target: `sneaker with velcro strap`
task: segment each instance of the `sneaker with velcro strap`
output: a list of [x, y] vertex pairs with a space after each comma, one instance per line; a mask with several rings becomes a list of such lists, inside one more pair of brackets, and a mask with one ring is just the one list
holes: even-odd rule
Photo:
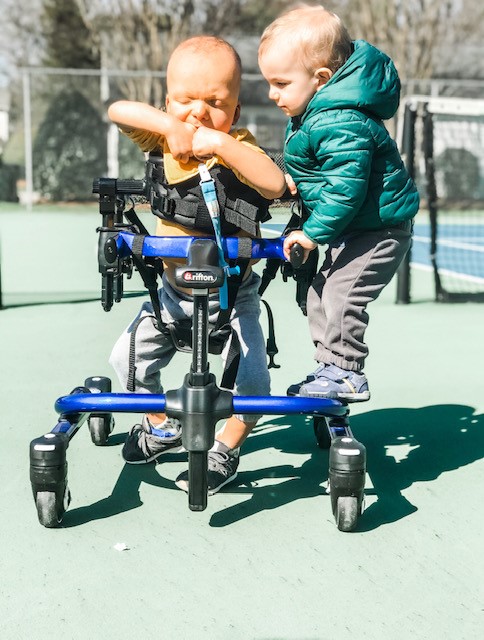
[[316, 379], [317, 376], [321, 374], [324, 369], [327, 365], [323, 363], [318, 365], [315, 371], [307, 375], [305, 380], [298, 383], [293, 384], [288, 387], [286, 394], [289, 396], [297, 396], [300, 394], [300, 390], [303, 385]]
[[181, 440], [182, 432], [182, 427], [180, 421], [174, 418], [167, 417], [160, 425], [155, 426], [151, 424], [146, 415], [144, 415], [141, 424], [134, 425], [130, 431], [122, 450], [122, 458], [129, 464], [142, 464], [151, 462], [157, 459], [159, 456], [168, 451], [174, 452], [182, 450], [182, 444]]
[[[239, 449], [230, 449], [224, 444], [219, 441], [216, 441], [213, 449], [208, 452], [208, 468], [207, 475], [208, 495], [213, 495], [218, 492], [221, 488], [233, 481], [237, 476], [237, 470], [239, 463]], [[188, 493], [188, 469], [177, 477], [175, 483], [177, 487]]]
[[370, 395], [367, 378], [363, 373], [345, 370], [332, 364], [325, 366], [323, 370], [312, 380], [302, 385], [298, 394], [303, 397], [317, 397], [343, 400], [347, 402], [369, 401]]

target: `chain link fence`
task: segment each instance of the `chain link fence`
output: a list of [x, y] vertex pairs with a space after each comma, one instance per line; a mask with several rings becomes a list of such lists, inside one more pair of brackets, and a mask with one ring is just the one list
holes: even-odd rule
[[[131, 141], [119, 134], [116, 126], [109, 122], [106, 114], [108, 105], [115, 100], [127, 98], [129, 88], [136, 85], [141, 94], [142, 83], [157, 82], [165, 83], [165, 73], [35, 68], [26, 68], [22, 73], [23, 117], [17, 118], [13, 125], [11, 139], [6, 148], [6, 156], [11, 155], [10, 148], [15, 147], [14, 160], [23, 168], [24, 178], [19, 185], [19, 197], [28, 206], [43, 201], [83, 201], [90, 198], [92, 179], [99, 176], [122, 177], [142, 177], [144, 169], [144, 155]], [[268, 100], [265, 82], [260, 75], [244, 74], [241, 99], [243, 107], [238, 126], [250, 128], [261, 146], [273, 149], [282, 149], [286, 119]]]
[[[21, 90], [23, 111], [10, 121], [11, 134], [4, 151], [4, 161], [18, 168], [14, 172], [19, 198], [29, 209], [37, 202], [82, 201], [90, 200], [92, 179], [101, 176], [130, 178], [143, 176], [145, 156], [108, 121], [106, 114], [108, 105], [113, 101], [133, 94], [133, 90], [139, 95], [146, 94], [151, 83], [165, 83], [165, 72], [60, 69], [48, 68], [24, 68], [22, 72], [22, 85]], [[282, 150], [286, 118], [267, 97], [267, 84], [259, 74], [244, 74], [241, 93], [242, 113], [238, 124], [250, 129], [262, 147]], [[402, 82], [402, 95], [452, 96], [484, 99], [484, 81], [439, 80], [415, 81]], [[395, 119], [387, 124], [392, 135], [396, 135], [397, 124]]]

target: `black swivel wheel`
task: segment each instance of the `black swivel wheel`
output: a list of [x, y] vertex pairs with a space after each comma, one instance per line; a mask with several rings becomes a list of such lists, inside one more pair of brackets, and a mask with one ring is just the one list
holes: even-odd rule
[[[113, 431], [115, 423], [114, 418], [111, 413], [92, 413], [88, 419], [88, 425], [92, 442], [97, 446], [102, 446], [106, 445], [110, 434]], [[93, 376], [85, 380], [85, 386], [93, 393], [111, 393], [111, 379], [101, 376]]]
[[96, 393], [111, 393], [112, 387], [110, 378], [102, 376], [93, 376], [86, 379], [84, 384], [91, 392]]
[[66, 483], [61, 485], [54, 491], [36, 491], [33, 487], [38, 518], [40, 524], [47, 528], [54, 528], [59, 526], [71, 500], [71, 495]]
[[48, 528], [56, 528], [61, 522], [64, 514], [70, 504], [70, 494], [67, 481], [67, 470], [66, 451], [68, 444], [68, 439], [62, 434], [49, 433], [32, 441], [30, 445], [30, 477], [33, 495], [36, 505], [39, 523]]
[[108, 443], [108, 438], [114, 427], [114, 419], [111, 413], [96, 414], [91, 414], [88, 420], [88, 425], [92, 442], [97, 446], [104, 446]]
[[326, 417], [316, 416], [313, 419], [313, 427], [316, 440], [317, 444], [319, 448], [328, 450], [331, 445], [331, 439], [330, 434], [328, 428]]
[[361, 508], [358, 503], [358, 498], [355, 496], [339, 496], [335, 502], [335, 505], [333, 513], [338, 530], [345, 532], [351, 531], [356, 527], [357, 521], [361, 511]]
[[333, 439], [330, 449], [329, 466], [329, 485], [332, 509], [338, 529], [345, 532], [351, 531], [356, 527], [357, 521], [363, 510], [365, 477], [366, 473], [366, 448], [353, 437], [345, 436]]

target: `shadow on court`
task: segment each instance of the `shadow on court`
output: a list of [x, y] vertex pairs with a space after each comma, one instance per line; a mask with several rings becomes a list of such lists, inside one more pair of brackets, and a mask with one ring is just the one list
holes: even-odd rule
[[[357, 531], [370, 531], [384, 524], [394, 522], [415, 512], [418, 508], [406, 499], [402, 492], [414, 483], [435, 480], [442, 473], [454, 470], [484, 457], [484, 415], [477, 415], [471, 406], [448, 404], [409, 409], [405, 408], [381, 409], [353, 416], [351, 422], [353, 433], [367, 448], [367, 470], [374, 488], [367, 489], [366, 495], [376, 495], [376, 501], [369, 506], [358, 522]], [[328, 502], [320, 507], [330, 513], [329, 496], [324, 492], [328, 469], [328, 452], [317, 448], [313, 434], [311, 417], [297, 417], [263, 421], [255, 430], [244, 446], [239, 475], [235, 483], [227, 487], [226, 491], [248, 499], [212, 514], [209, 524], [214, 527], [228, 526], [262, 511], [281, 507], [292, 502], [321, 495]], [[166, 490], [176, 490], [173, 481], [163, 478], [162, 469], [165, 462], [159, 465], [152, 464], [137, 466], [124, 465], [110, 496], [91, 505], [70, 510], [64, 516], [63, 527], [71, 527], [118, 514], [142, 506], [138, 490], [143, 482]], [[274, 449], [290, 455], [310, 455], [299, 467], [290, 463], [244, 472], [244, 458], [251, 452]], [[126, 434], [118, 434], [111, 437], [112, 444], [121, 444]], [[182, 461], [187, 454], [169, 454], [169, 460]], [[179, 508], [186, 508], [182, 499]]]
[[[111, 494], [104, 498], [90, 505], [69, 509], [64, 515], [61, 527], [66, 528], [79, 526], [95, 520], [101, 520], [140, 507], [143, 503], [140, 497], [140, 488], [143, 483], [159, 487], [162, 490], [174, 490], [179, 491], [171, 480], [167, 480], [157, 471], [158, 465], [152, 464], [134, 465], [124, 464]], [[110, 442], [113, 446], [122, 444], [128, 433], [111, 436]], [[169, 453], [167, 458], [172, 461], [180, 461], [186, 458], [186, 454]], [[160, 500], [164, 499], [160, 494]], [[114, 443], [111, 442], [115, 438]]]
[[[64, 305], [81, 304], [91, 302], [99, 302], [101, 298], [100, 293], [80, 293], [73, 295], [72, 292], [59, 292], [54, 294], [44, 293], [31, 293], [9, 294], [0, 297], [0, 310], [55, 305]], [[146, 291], [138, 292], [123, 292], [123, 298], [127, 298], [143, 297], [147, 295]]]

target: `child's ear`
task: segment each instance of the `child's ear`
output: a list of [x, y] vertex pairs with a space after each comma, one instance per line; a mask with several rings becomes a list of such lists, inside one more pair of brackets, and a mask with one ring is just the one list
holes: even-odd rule
[[319, 68], [313, 73], [317, 81], [317, 90], [323, 87], [332, 77], [333, 73], [329, 68], [323, 67], [324, 68]]
[[238, 103], [235, 110], [232, 125], [234, 125], [238, 122], [240, 115], [241, 110], [241, 106], [240, 103]]

